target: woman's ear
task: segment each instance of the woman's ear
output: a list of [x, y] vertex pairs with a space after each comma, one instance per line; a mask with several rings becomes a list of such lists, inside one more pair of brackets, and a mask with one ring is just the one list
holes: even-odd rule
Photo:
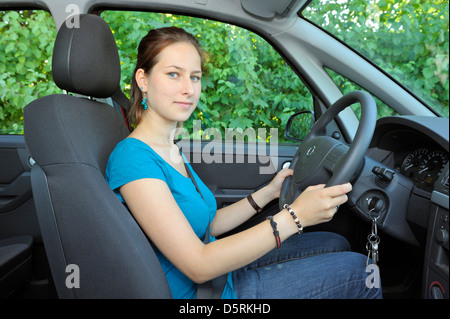
[[140, 88], [142, 92], [146, 92], [147, 90], [147, 76], [145, 72], [145, 71], [141, 68], [137, 70], [135, 74], [135, 79], [138, 86]]

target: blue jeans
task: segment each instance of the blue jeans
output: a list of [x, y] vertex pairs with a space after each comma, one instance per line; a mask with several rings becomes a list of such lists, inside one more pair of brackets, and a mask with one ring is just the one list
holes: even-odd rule
[[382, 298], [382, 288], [368, 287], [366, 280], [370, 273], [366, 272], [366, 256], [350, 251], [350, 245], [344, 237], [333, 233], [325, 232], [312, 232], [292, 236], [285, 241], [280, 249], [275, 249], [259, 259], [240, 269], [233, 272], [233, 279], [234, 289], [238, 298], [243, 299], [310, 299], [314, 298], [325, 299], [359, 299]]

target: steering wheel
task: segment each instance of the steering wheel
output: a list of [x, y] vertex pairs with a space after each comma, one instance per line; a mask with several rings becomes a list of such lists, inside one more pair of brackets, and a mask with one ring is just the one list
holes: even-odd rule
[[[375, 102], [371, 95], [362, 91], [353, 91], [340, 98], [322, 115], [302, 142], [293, 158], [290, 166], [294, 171], [293, 175], [285, 179], [280, 192], [279, 205], [281, 210], [285, 203], [291, 204], [305, 188], [311, 185], [326, 183], [326, 187], [350, 182], [357, 176], [362, 166], [364, 158], [373, 136], [377, 118], [377, 110]], [[355, 137], [352, 143], [348, 145], [331, 137], [323, 136], [326, 126], [345, 108], [357, 102], [361, 104], [361, 116]]]

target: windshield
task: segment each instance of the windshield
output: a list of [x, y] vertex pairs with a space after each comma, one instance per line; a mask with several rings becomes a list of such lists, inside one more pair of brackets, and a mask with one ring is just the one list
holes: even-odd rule
[[301, 12], [302, 16], [324, 29], [371, 60], [398, 81], [403, 84], [442, 116], [449, 118], [449, 9], [448, 0], [408, 0], [404, 1], [382, 0], [314, 0]]

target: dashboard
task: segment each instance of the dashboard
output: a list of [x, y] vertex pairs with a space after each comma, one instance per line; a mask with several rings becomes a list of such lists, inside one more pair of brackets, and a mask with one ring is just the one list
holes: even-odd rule
[[408, 178], [414, 183], [415, 187], [428, 192], [432, 192], [436, 182], [443, 173], [444, 168], [448, 162], [449, 154], [449, 119], [414, 116], [393, 116], [378, 120], [371, 146], [368, 155]]
[[[401, 175], [399, 180], [409, 179], [415, 187], [407, 190], [408, 194], [401, 196], [392, 191], [390, 199], [395, 201], [396, 207], [395, 212], [384, 217], [390, 218], [388, 230], [393, 231], [403, 227], [403, 234], [410, 233], [417, 240], [416, 247], [420, 247], [417, 255], [424, 260], [422, 286], [422, 297], [433, 299], [448, 299], [449, 283], [449, 163], [449, 119], [445, 118], [412, 116], [394, 116], [378, 119], [372, 141], [367, 156], [382, 163], [397, 174]], [[403, 201], [405, 212], [398, 209]], [[402, 187], [397, 187], [398, 192]]]
[[415, 186], [426, 191], [432, 191], [435, 183], [440, 176], [448, 160], [448, 153], [445, 151], [435, 146], [431, 147], [424, 145], [421, 147], [413, 150], [407, 153], [401, 164], [396, 166], [395, 170], [401, 173], [412, 180]]

